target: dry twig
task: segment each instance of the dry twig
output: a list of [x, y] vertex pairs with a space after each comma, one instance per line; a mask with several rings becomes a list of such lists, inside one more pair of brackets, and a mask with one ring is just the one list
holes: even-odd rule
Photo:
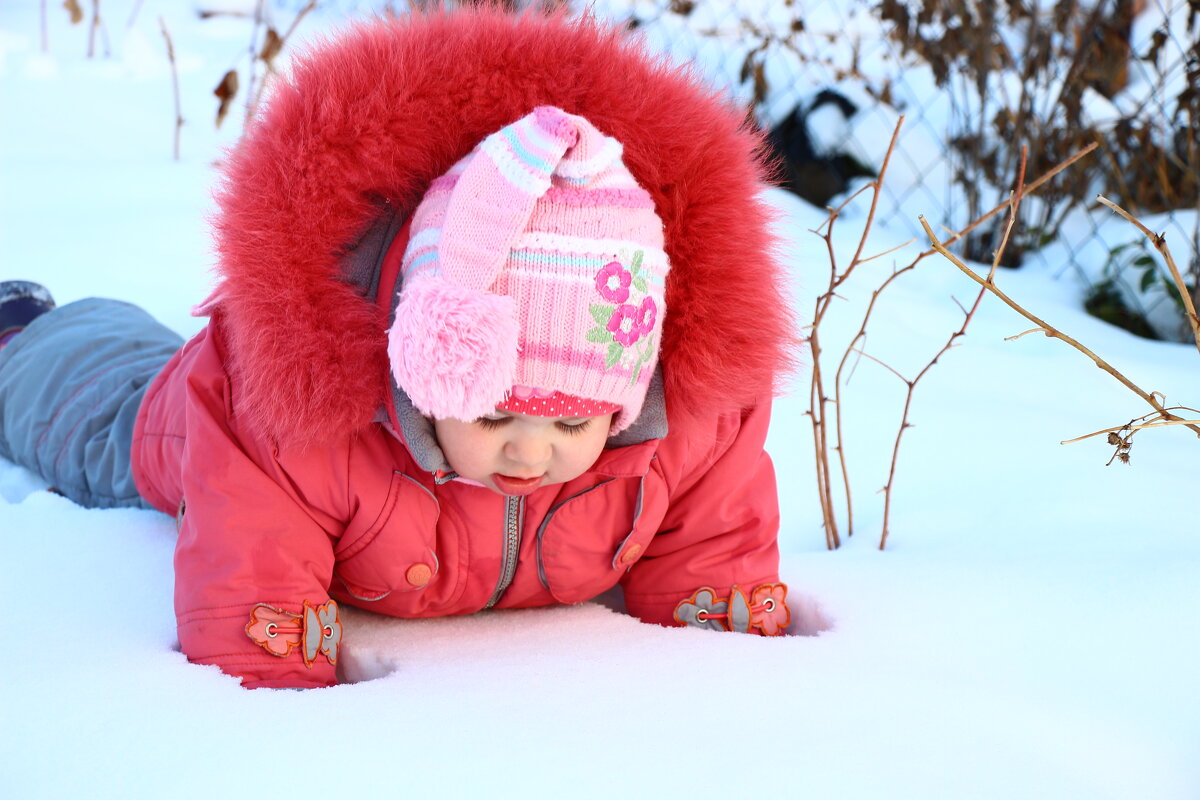
[[[836, 549], [840, 544], [829, 460], [829, 434], [826, 406], [830, 401], [825, 392], [821, 360], [820, 326], [839, 288], [863, 259], [861, 255], [874, 220], [879, 194], [904, 118], [898, 119], [877, 178], [854, 193], [830, 213], [824, 225], [825, 232], [814, 231], [825, 243], [830, 266], [830, 279], [826, 290], [817, 300], [809, 338], [812, 363], [812, 372], [809, 413], [813, 426], [818, 486], [828, 549]], [[868, 188], [873, 192], [871, 206], [854, 256], [844, 272], [839, 275], [832, 239], [834, 225], [841, 211]], [[834, 398], [836, 441], [834, 448], [838, 454], [843, 481], [847, 514], [847, 535], [853, 535], [853, 507], [848, 470], [843, 445], [841, 403], [841, 375], [847, 359], [843, 355], [834, 379]], [[848, 354], [861, 337], [856, 337], [847, 349]]]
[[136, 0], [130, 14], [129, 20], [126, 25], [127, 29], [132, 29], [142, 8], [143, 0]]
[[[311, 0], [296, 14], [287, 30], [281, 36], [269, 22], [261, 45], [258, 44], [258, 31], [266, 17], [265, 8], [265, 0], [260, 0], [256, 5], [250, 48], [249, 84], [247, 88], [246, 109], [246, 120], [251, 119], [256, 112], [268, 82], [268, 78], [276, 74], [275, 59], [282, 50], [305, 16], [316, 8], [318, 0]], [[261, 78], [256, 80], [256, 64], [262, 62], [263, 72]]]
[[105, 57], [111, 57], [111, 47], [108, 39], [107, 30], [103, 25], [100, 8], [100, 0], [92, 0], [92, 17], [89, 29], [88, 48], [87, 54], [88, 58], [93, 58], [95, 54], [95, 45], [97, 33], [101, 35], [104, 41]]
[[166, 25], [164, 18], [160, 17], [159, 22], [166, 44], [168, 57], [171, 68], [175, 111], [175, 120], [173, 154], [175, 161], [180, 161], [180, 152], [181, 132], [184, 122], [181, 109], [181, 99], [177, 67], [173, 42]]
[[1192, 295], [1183, 278], [1166, 243], [1164, 234], [1157, 234], [1148, 229], [1143, 223], [1115, 203], [1099, 194], [1097, 200], [1114, 211], [1136, 227], [1147, 237], [1163, 257], [1177, 289], [1181, 296], [1196, 345], [1200, 351], [1200, 319], [1193, 301]]
[[[812, 419], [818, 488], [828, 548], [833, 549], [840, 546], [837, 512], [835, 508], [832, 472], [829, 453], [831, 449], [837, 452], [844, 488], [847, 526], [846, 535], [853, 536], [853, 503], [842, 429], [842, 390], [853, 357], [865, 358], [880, 364], [905, 383], [907, 391], [901, 422], [893, 448], [887, 483], [882, 490], [885, 496], [880, 548], [885, 547], [888, 538], [890, 513], [900, 446], [904, 431], [912, 425], [908, 422], [915, 386], [966, 331], [986, 291], [982, 289], [969, 309], [958, 303], [964, 315], [963, 323], [916, 376], [911, 380], [867, 352], [865, 346], [868, 325], [881, 295], [898, 277], [914, 269], [923, 260], [939, 250], [931, 248], [920, 253], [906, 266], [894, 270], [872, 293], [858, 329], [842, 355], [833, 379], [833, 398], [827, 396], [824, 384], [825, 377], [821, 362], [822, 347], [820, 326], [840, 288], [858, 266], [886, 254], [864, 256], [865, 243], [874, 219], [875, 205], [898, 135], [901, 119], [894, 132], [877, 179], [863, 187], [830, 213], [828, 219], [815, 233], [824, 240], [830, 265], [829, 281], [825, 292], [818, 297], [809, 339], [812, 352], [812, 377], [809, 414]], [[950, 236], [948, 242], [957, 241], [1004, 209], [1010, 211], [1002, 242], [995, 252], [989, 279], [994, 275], [1010, 239], [1020, 198], [1035, 191], [1072, 164], [1096, 148], [1093, 144], [1073, 155], [1028, 185], [1024, 185], [1024, 159], [1021, 163], [1020, 181], [1012, 197]], [[844, 271], [839, 271], [832, 241], [832, 230], [843, 209], [869, 188], [875, 195], [854, 256]], [[831, 402], [833, 406], [832, 427], [827, 407]]]
[[[887, 481], [884, 487], [884, 507], [879, 550], [885, 549], [890, 532], [889, 523], [897, 463], [903, 434], [911, 425], [908, 420], [913, 396], [917, 384], [950, 348], [954, 346], [958, 338], [964, 336], [984, 297], [986, 289], [981, 288], [970, 308], [964, 311], [964, 318], [961, 327], [951, 335], [943, 346], [912, 380], [905, 380], [906, 394], [901, 421], [894, 444]], [[1024, 194], [1024, 178], [1028, 152], [1022, 149], [1016, 186], [1009, 201], [1009, 214], [1001, 242], [995, 252], [988, 276], [989, 283], [993, 280], [1011, 236], [1019, 211], [1021, 200]]]
[[1184, 425], [1200, 436], [1200, 423], [1184, 419], [1173, 414], [1160, 402], [1158, 393], [1147, 393], [1106, 361], [1078, 341], [1060, 331], [1052, 325], [1034, 315], [997, 287], [992, 273], [986, 279], [979, 276], [946, 248], [933, 232], [924, 217], [918, 218], [935, 249], [966, 275], [1036, 326], [1034, 330], [1064, 342], [1090, 358], [1097, 367], [1109, 374], [1151, 406], [1155, 415], [1162, 420]]

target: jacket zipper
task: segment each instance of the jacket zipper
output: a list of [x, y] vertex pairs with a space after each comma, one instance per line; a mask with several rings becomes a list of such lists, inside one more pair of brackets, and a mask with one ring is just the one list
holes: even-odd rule
[[514, 580], [522, 534], [525, 497], [506, 496], [504, 532], [504, 548], [499, 579], [495, 591], [484, 608], [491, 608], [498, 602]]

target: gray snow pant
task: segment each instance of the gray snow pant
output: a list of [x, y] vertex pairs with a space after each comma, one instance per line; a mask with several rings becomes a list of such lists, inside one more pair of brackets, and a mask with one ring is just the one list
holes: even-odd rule
[[57, 491], [82, 506], [98, 508], [151, 507], [137, 494], [129, 462], [135, 419], [147, 386], [184, 341], [139, 308], [121, 301], [91, 298], [59, 307], [39, 317], [0, 350], [0, 455], [41, 475]]

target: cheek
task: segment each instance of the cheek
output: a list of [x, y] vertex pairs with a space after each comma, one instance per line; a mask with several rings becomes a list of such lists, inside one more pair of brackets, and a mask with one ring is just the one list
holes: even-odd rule
[[487, 434], [473, 426], [443, 423], [435, 426], [439, 444], [450, 466], [461, 475], [473, 477], [487, 459], [489, 444]]
[[607, 429], [600, 435], [590, 433], [587, 435], [578, 437], [579, 441], [572, 441], [563, 460], [563, 467], [576, 477], [585, 472], [592, 466], [600, 455], [607, 440]]

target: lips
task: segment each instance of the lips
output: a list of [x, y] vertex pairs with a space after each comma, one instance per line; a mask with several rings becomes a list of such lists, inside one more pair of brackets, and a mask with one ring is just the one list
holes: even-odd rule
[[495, 473], [491, 477], [495, 485], [503, 494], [513, 496], [522, 496], [530, 494], [540, 487], [544, 476], [540, 476], [529, 478], [518, 478]]

